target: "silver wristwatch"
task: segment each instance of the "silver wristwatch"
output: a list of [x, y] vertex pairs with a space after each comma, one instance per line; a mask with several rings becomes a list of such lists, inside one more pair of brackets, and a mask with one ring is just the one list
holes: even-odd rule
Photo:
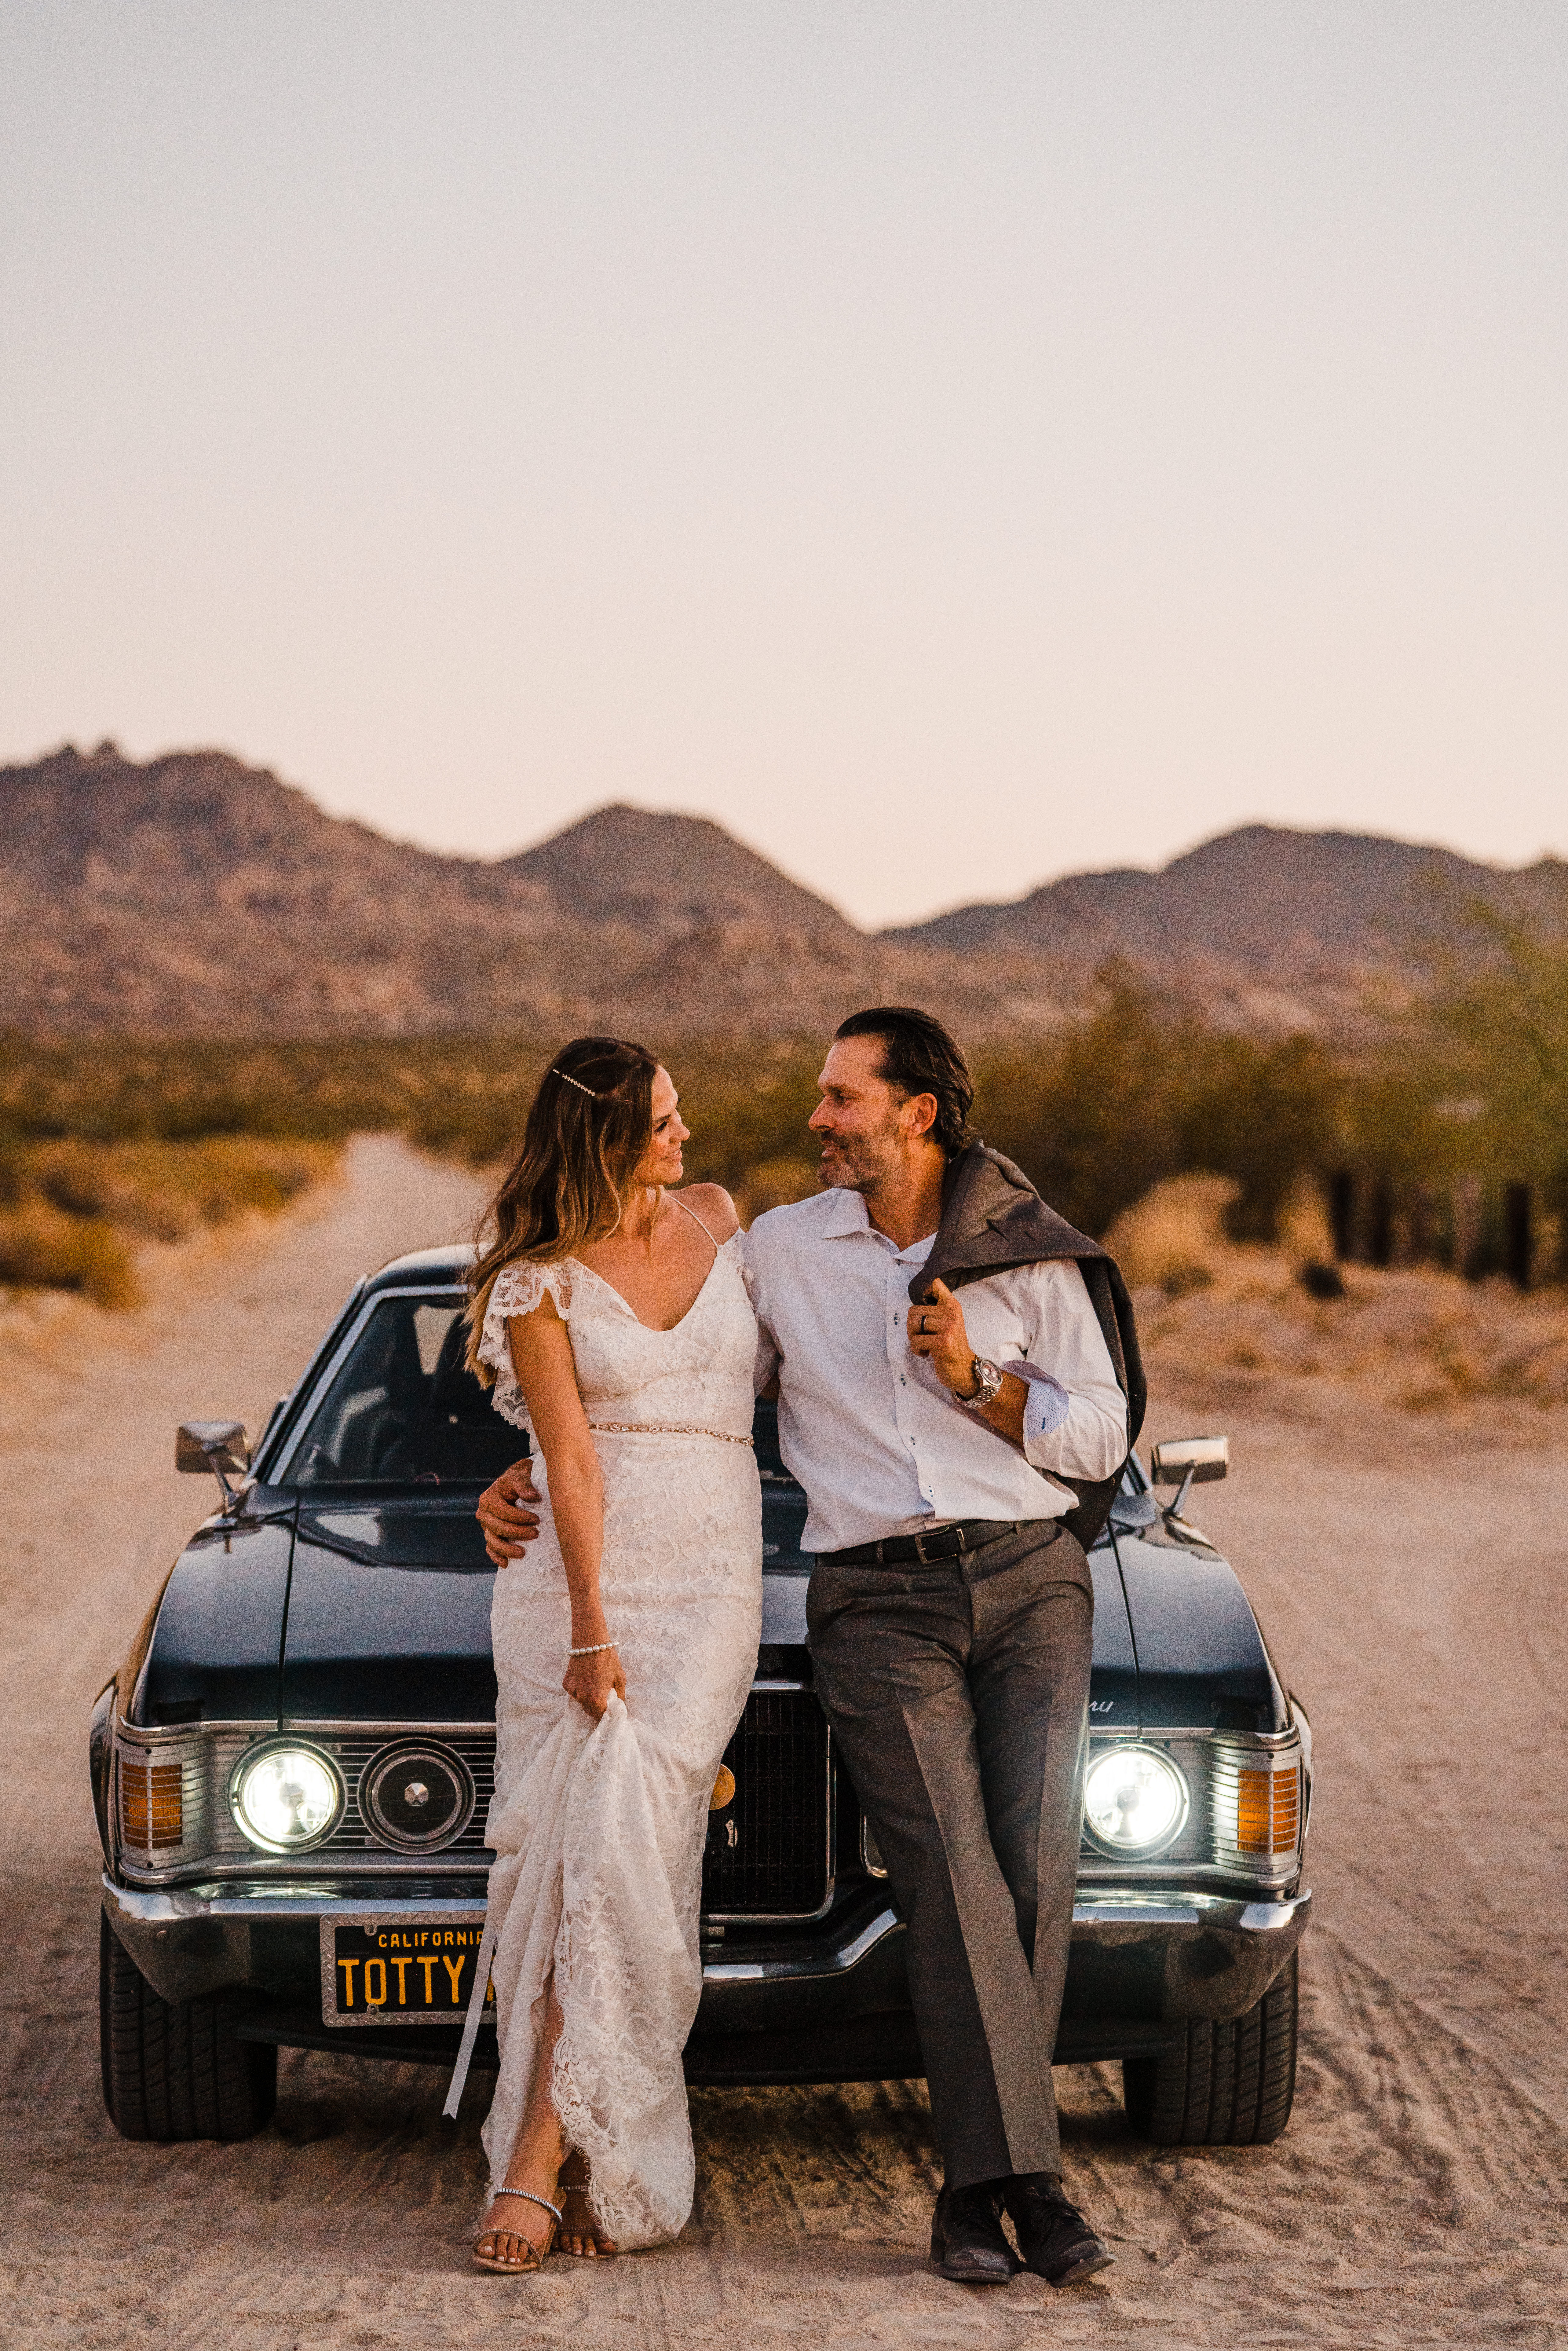
[[955, 1395], [955, 1401], [967, 1410], [979, 1412], [993, 1402], [1002, 1387], [1004, 1374], [994, 1363], [976, 1355], [972, 1362], [972, 1375], [978, 1384], [975, 1394], [968, 1396]]

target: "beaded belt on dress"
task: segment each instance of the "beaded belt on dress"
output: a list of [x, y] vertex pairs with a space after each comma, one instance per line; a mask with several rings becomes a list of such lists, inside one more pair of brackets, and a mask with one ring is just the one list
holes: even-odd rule
[[591, 1431], [601, 1433], [648, 1434], [701, 1436], [738, 1446], [752, 1447], [754, 1440], [750, 1435], [741, 1436], [694, 1424], [657, 1424], [590, 1423]]

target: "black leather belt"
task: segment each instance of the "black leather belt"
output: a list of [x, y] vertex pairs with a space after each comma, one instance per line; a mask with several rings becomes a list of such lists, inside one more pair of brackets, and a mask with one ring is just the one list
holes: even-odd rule
[[889, 1566], [939, 1562], [986, 1547], [1019, 1531], [1019, 1521], [968, 1521], [944, 1526], [926, 1534], [895, 1536], [821, 1555], [828, 1562], [848, 1566], [878, 1564]]

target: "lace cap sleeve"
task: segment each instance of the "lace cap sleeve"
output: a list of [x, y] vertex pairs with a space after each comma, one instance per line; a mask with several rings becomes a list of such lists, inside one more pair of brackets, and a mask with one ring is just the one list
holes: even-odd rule
[[570, 1270], [565, 1264], [542, 1265], [528, 1262], [507, 1267], [497, 1278], [488, 1300], [477, 1354], [496, 1374], [491, 1395], [492, 1406], [514, 1426], [531, 1432], [531, 1423], [516, 1374], [507, 1332], [507, 1320], [533, 1312], [548, 1292], [562, 1320], [570, 1320], [572, 1294]]

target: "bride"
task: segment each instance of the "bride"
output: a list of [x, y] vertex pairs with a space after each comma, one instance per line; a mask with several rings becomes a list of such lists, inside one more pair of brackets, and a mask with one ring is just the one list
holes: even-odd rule
[[474, 2255], [482, 2267], [516, 2273], [536, 2269], [554, 2243], [585, 2255], [658, 2243], [678, 2234], [691, 2209], [695, 2168], [681, 2057], [701, 1992], [697, 1910], [706, 1811], [718, 1767], [752, 1681], [760, 1627], [761, 1499], [750, 1437], [755, 1332], [730, 1196], [716, 1185], [674, 1193], [687, 1136], [670, 1075], [642, 1046], [588, 1037], [568, 1045], [538, 1085], [518, 1156], [489, 1204], [471, 1285], [469, 1362], [504, 1416], [530, 1431], [540, 1460], [541, 1538], [497, 1580], [493, 1613], [498, 1735], [488, 1909], [502, 2064], [484, 2136], [492, 2188]]

